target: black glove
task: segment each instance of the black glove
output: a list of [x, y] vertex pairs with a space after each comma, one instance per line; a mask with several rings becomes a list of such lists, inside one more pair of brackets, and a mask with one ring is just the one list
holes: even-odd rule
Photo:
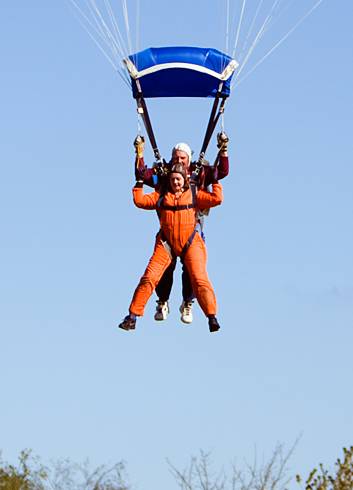
[[135, 148], [135, 152], [138, 157], [141, 158], [143, 157], [145, 141], [145, 138], [141, 135], [137, 135], [133, 143], [133, 144]]
[[168, 164], [164, 158], [163, 160], [155, 162], [153, 165], [154, 171], [157, 176], [162, 177], [162, 178], [167, 176], [171, 167], [170, 162]]
[[229, 138], [225, 132], [224, 131], [217, 133], [217, 146], [220, 150], [225, 152], [228, 148]]

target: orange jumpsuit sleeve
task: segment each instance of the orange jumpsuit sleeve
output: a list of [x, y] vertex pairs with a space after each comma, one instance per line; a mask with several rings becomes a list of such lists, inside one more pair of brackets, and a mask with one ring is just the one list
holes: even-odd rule
[[160, 196], [159, 192], [153, 192], [145, 195], [142, 187], [134, 187], [133, 190], [133, 200], [135, 205], [139, 208], [145, 209], [148, 210], [155, 210]]
[[221, 204], [223, 200], [223, 194], [222, 185], [218, 183], [212, 184], [212, 192], [206, 191], [202, 189], [198, 191], [197, 196], [197, 204], [198, 208], [202, 209], [214, 207]]

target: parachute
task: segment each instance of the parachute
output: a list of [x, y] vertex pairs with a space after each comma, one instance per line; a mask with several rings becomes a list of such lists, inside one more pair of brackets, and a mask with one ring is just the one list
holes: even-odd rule
[[146, 106], [145, 98], [162, 97], [214, 97], [214, 101], [203, 144], [201, 150], [199, 160], [203, 158], [210, 139], [220, 116], [223, 112], [226, 99], [230, 94], [232, 76], [238, 65], [236, 61], [227, 55], [215, 49], [210, 48], [188, 47], [168, 47], [150, 48], [131, 55], [123, 60], [131, 78], [132, 93], [137, 102], [138, 111], [142, 118], [153, 149], [154, 154], [157, 161], [161, 159]]
[[[84, 28], [100, 50], [132, 92], [150, 140], [156, 160], [161, 159], [146, 106], [145, 98], [162, 97], [204, 97], [215, 98], [198, 161], [202, 159], [220, 115], [223, 114], [225, 102], [233, 87], [239, 85], [279, 47], [321, 4], [324, 0], [308, 0], [304, 2], [296, 2], [292, 0], [255, 0], [251, 2], [244, 0], [226, 0], [216, 11], [225, 18], [225, 53], [212, 48], [190, 47], [154, 47], [138, 52], [141, 9], [141, 0], [129, 3], [129, 10], [127, 0], [122, 0], [119, 15], [112, 0], [70, 0], [75, 12]], [[136, 53], [133, 55], [130, 19], [135, 16], [136, 44]], [[259, 45], [264, 45], [264, 51], [259, 50]], [[208, 8], [201, 2], [203, 10]]]
[[230, 96], [231, 80], [238, 63], [229, 56], [215, 49], [210, 48], [190, 47], [180, 46], [182, 47], [168, 47], [150, 48], [134, 54], [123, 60], [128, 70], [131, 79], [134, 99], [136, 98], [139, 90], [135, 81], [139, 80], [140, 86], [145, 98], [154, 97], [215, 97], [218, 93], [220, 84], [223, 84], [220, 91], [222, 96]]

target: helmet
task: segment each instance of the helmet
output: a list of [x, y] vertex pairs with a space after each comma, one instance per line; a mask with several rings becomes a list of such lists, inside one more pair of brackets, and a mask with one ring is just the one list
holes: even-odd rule
[[187, 175], [184, 167], [182, 164], [176, 163], [178, 164], [175, 164], [171, 167], [170, 174], [175, 173], [181, 174], [183, 177], [185, 182], [187, 177]]

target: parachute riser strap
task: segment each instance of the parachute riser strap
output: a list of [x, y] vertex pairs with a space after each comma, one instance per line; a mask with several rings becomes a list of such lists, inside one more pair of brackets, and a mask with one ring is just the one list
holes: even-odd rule
[[217, 167], [218, 164], [220, 159], [220, 156], [223, 150], [223, 148], [220, 148], [218, 152], [217, 153], [215, 160], [213, 164], [213, 168]]
[[[198, 163], [201, 165], [203, 159], [210, 140], [217, 124], [220, 116], [224, 113], [224, 107], [227, 96], [221, 93], [223, 85], [222, 81], [219, 87], [212, 107], [210, 116], [206, 131], [199, 158]], [[219, 104], [221, 98], [221, 102], [219, 106]]]
[[148, 111], [146, 103], [144, 98], [139, 80], [135, 80], [137, 91], [136, 101], [137, 103], [137, 110], [143, 121], [149, 140], [151, 144], [154, 155], [157, 161], [161, 161], [161, 156], [157, 145]]
[[[195, 168], [194, 173], [196, 177], [200, 174], [202, 167], [202, 163], [204, 159], [206, 150], [215, 128], [218, 122], [220, 115], [224, 113], [224, 107], [227, 97], [223, 96], [217, 115], [215, 116], [211, 114], [202, 149], [200, 153], [198, 161], [197, 160]], [[213, 166], [216, 167], [219, 161], [221, 150], [221, 148], [217, 155]], [[216, 107], [217, 109], [218, 100]]]

